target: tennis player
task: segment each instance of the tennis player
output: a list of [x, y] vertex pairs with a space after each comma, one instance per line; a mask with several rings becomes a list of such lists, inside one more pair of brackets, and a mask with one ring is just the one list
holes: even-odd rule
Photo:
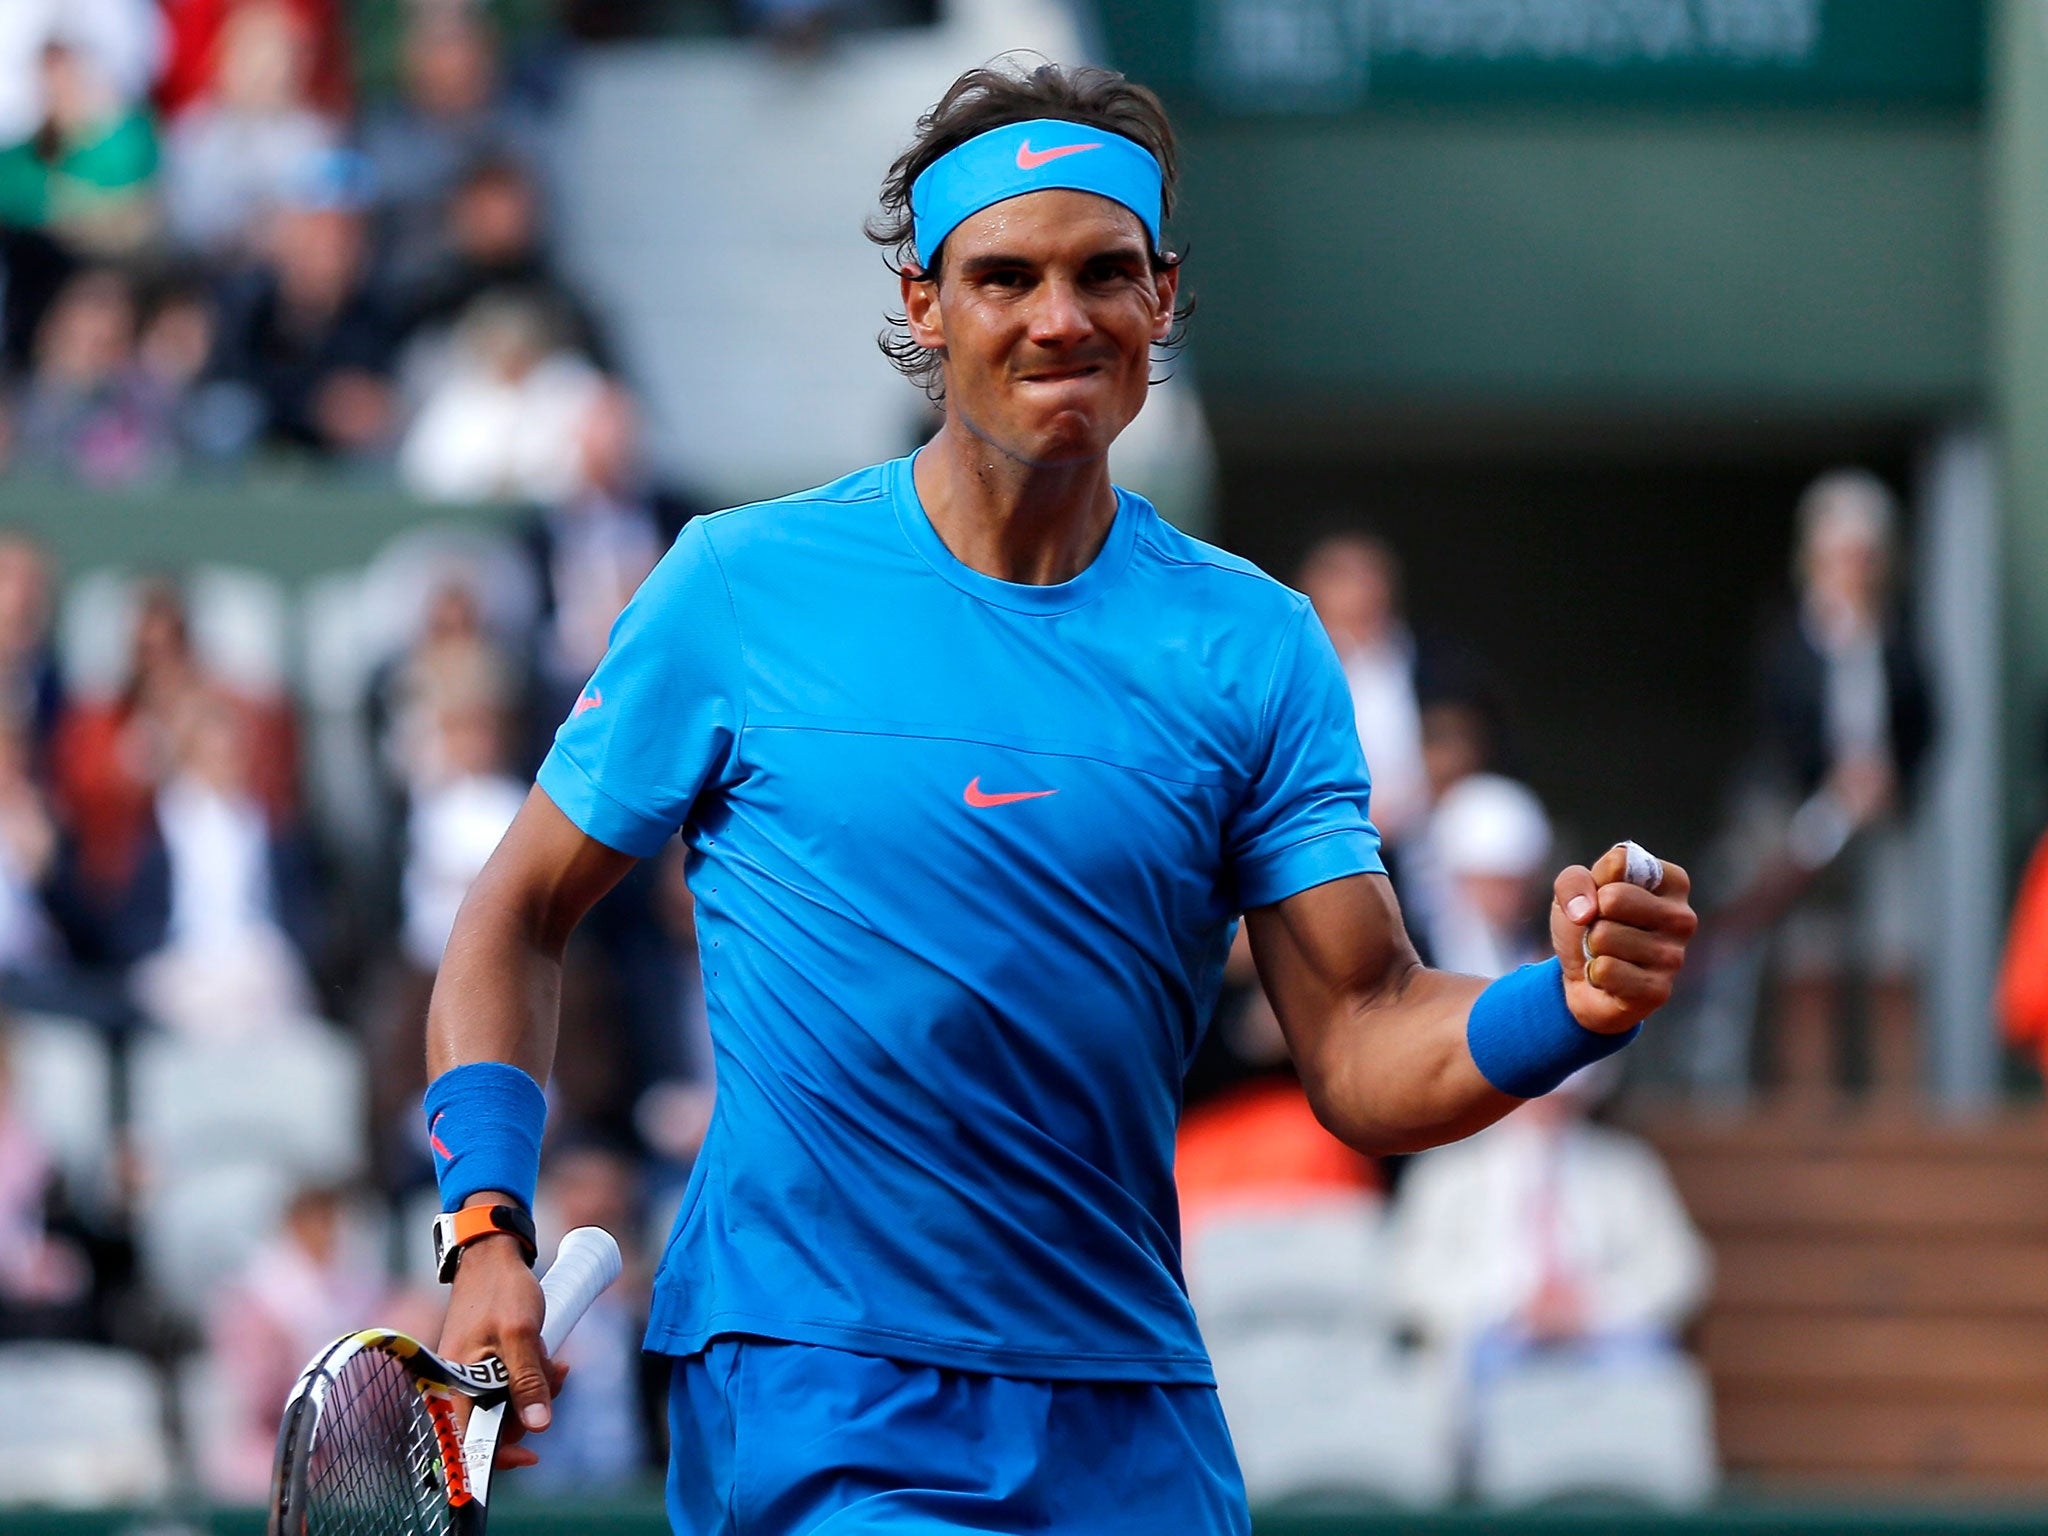
[[442, 1347], [457, 1359], [502, 1354], [526, 1428], [544, 1428], [559, 1369], [541, 1357], [529, 1221], [565, 941], [586, 910], [640, 858], [685, 838], [716, 1052], [717, 1110], [655, 1283], [648, 1348], [673, 1358], [670, 1514], [677, 1532], [1246, 1532], [1245, 1495], [1180, 1271], [1172, 1151], [1181, 1089], [1240, 913], [1311, 1100], [1331, 1131], [1365, 1152], [1410, 1151], [1470, 1133], [1622, 1044], [1668, 994], [1694, 926], [1683, 870], [1665, 864], [1655, 891], [1626, 881], [1622, 849], [1556, 877], [1552, 960], [1489, 984], [1420, 967], [1388, 888], [1344, 678], [1306, 600], [1240, 560], [1177, 532], [1108, 476], [1109, 447], [1144, 404], [1155, 350], [1175, 327], [1179, 272], [1160, 232], [1174, 192], [1174, 139], [1156, 98], [1111, 72], [973, 70], [925, 118], [886, 180], [875, 236], [901, 254], [903, 323], [884, 348], [944, 403], [944, 425], [921, 451], [811, 491], [693, 521], [626, 611], [523, 810], [463, 905], [431, 1005], [429, 1117], [448, 1211], [440, 1226], [455, 1289]]

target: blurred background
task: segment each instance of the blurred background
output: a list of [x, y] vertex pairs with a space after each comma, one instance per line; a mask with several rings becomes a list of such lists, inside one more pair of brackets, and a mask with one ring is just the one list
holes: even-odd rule
[[[376, 1319], [433, 1336], [420, 1027], [449, 924], [627, 598], [687, 518], [908, 451], [936, 420], [873, 345], [896, 286], [859, 226], [914, 119], [961, 69], [1014, 49], [1114, 65], [1162, 92], [1184, 136], [1178, 243], [1201, 312], [1114, 466], [1169, 517], [1309, 592], [1346, 665], [1407, 919], [1435, 964], [1494, 975], [1541, 951], [1549, 874], [1631, 836], [1692, 867], [1705, 924], [1681, 993], [1634, 1050], [1463, 1146], [1376, 1165], [1315, 1127], [1243, 954], [1187, 1087], [1180, 1165], [1188, 1272], [1263, 1531], [2021, 1529], [2048, 1504], [2048, 962], [2048, 378], [2048, 3], [1999, 0], [0, 0], [0, 1527], [9, 1532], [256, 1531], [280, 1406], [301, 1364], [331, 1335]], [[632, 1267], [570, 1345], [576, 1374], [540, 1468], [505, 1483], [503, 1530], [659, 1530], [660, 1382], [637, 1354], [638, 1311], [714, 1096], [681, 859], [661, 856], [607, 898], [572, 947], [541, 1224], [611, 1226]]]

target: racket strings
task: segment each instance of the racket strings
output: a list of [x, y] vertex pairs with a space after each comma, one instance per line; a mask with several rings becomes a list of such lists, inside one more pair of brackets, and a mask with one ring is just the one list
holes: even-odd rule
[[364, 1349], [346, 1360], [326, 1396], [309, 1458], [305, 1503], [307, 1536], [448, 1536], [453, 1527], [434, 1421], [413, 1376], [400, 1361], [377, 1349]]

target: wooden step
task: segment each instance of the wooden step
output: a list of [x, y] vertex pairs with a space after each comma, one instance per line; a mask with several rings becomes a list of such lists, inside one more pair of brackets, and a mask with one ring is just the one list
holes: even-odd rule
[[1821, 1316], [1799, 1312], [1749, 1313], [1718, 1311], [1709, 1312], [1700, 1329], [1702, 1359], [1715, 1383], [1834, 1388], [1848, 1396], [1870, 1389], [2023, 1389], [2039, 1392], [2048, 1403], [2048, 1319], [2013, 1317], [1984, 1319], [1943, 1316]]
[[1729, 1393], [1717, 1401], [1717, 1420], [1722, 1458], [1733, 1473], [1760, 1472], [1809, 1478], [1866, 1478], [1877, 1475], [1935, 1482], [2048, 1484], [2048, 1402], [1938, 1402]]
[[1738, 1230], [1720, 1234], [1713, 1244], [1716, 1263], [1713, 1307], [1722, 1314], [1754, 1309], [1968, 1316], [2019, 1314], [2048, 1317], [2048, 1240], [1962, 1238], [1936, 1243], [1888, 1236], [1784, 1235]]
[[1807, 1159], [1745, 1153], [1693, 1156], [1674, 1163], [1672, 1174], [1695, 1220], [1712, 1235], [1745, 1231], [1804, 1235], [1832, 1232], [1939, 1238], [2032, 1237], [2048, 1241], [2048, 1160], [1998, 1163], [1994, 1175], [1923, 1163], [1905, 1157], [1820, 1155]]

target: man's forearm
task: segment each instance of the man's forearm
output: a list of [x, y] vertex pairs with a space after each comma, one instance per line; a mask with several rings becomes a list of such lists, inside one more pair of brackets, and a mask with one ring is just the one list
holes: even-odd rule
[[1317, 1116], [1334, 1135], [1361, 1152], [1378, 1156], [1418, 1151], [1471, 1134], [1500, 1118], [1522, 1102], [1489, 1085], [1474, 1064], [1466, 1039], [1467, 1017], [1485, 982], [1414, 965], [1368, 1002], [1344, 1004], [1316, 1035], [1313, 1048], [1298, 1055], [1297, 1066]]
[[447, 945], [433, 991], [427, 1026], [428, 1069], [430, 1078], [470, 1061], [499, 1061], [518, 1067], [544, 1085], [551, 1069], [559, 1023], [563, 944], [538, 931], [537, 915], [493, 886], [488, 869], [465, 899]]

